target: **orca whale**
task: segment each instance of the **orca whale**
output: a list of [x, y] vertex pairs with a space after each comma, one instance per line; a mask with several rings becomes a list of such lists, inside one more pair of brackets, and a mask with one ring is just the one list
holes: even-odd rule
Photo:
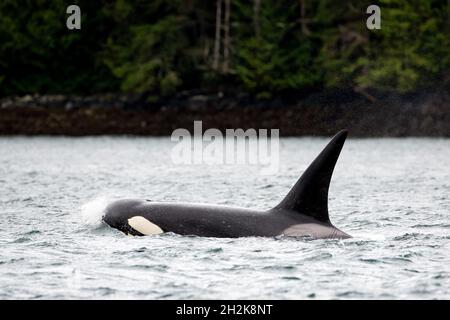
[[214, 205], [179, 203], [154, 202], [147, 200], [126, 199], [116, 201], [107, 206], [103, 219], [108, 225], [130, 235], [153, 235], [165, 232], [172, 232], [176, 234], [226, 238], [257, 236], [265, 237], [282, 236], [307, 237], [315, 239], [334, 238], [342, 239], [351, 237], [334, 226], [329, 219], [328, 206], [328, 193], [331, 177], [337, 160], [347, 136], [347, 130], [342, 130], [334, 136], [329, 143], [310, 165], [283, 200], [273, 208], [265, 211]]

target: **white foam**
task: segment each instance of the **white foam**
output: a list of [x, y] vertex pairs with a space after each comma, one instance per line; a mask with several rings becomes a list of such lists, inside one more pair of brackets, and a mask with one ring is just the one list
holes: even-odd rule
[[348, 233], [354, 238], [364, 240], [383, 241], [387, 239], [386, 235], [382, 234], [366, 233], [357, 233], [349, 231]]
[[92, 225], [96, 225], [100, 224], [105, 213], [105, 210], [109, 203], [113, 202], [111, 199], [105, 196], [98, 196], [81, 206], [81, 213], [82, 219], [85, 224]]

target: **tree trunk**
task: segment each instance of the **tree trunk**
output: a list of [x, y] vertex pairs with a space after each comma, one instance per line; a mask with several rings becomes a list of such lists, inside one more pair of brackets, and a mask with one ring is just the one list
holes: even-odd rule
[[309, 35], [310, 33], [310, 32], [307, 25], [308, 22], [306, 18], [306, 11], [305, 0], [299, 0], [300, 12], [300, 20], [301, 30], [303, 35]]
[[222, 0], [217, 0], [216, 3], [216, 21], [215, 40], [214, 49], [213, 66], [213, 70], [217, 70], [219, 66], [220, 53], [221, 33], [221, 20]]
[[254, 6], [253, 11], [254, 15], [253, 18], [255, 33], [256, 37], [259, 38], [260, 36], [260, 14], [261, 0], [254, 0]]
[[447, 10], [448, 16], [449, 30], [447, 31], [450, 31], [450, 0], [447, 0]]
[[230, 49], [231, 42], [230, 35], [230, 4], [231, 0], [225, 0], [225, 7], [224, 28], [224, 57], [223, 72], [226, 73], [229, 71]]

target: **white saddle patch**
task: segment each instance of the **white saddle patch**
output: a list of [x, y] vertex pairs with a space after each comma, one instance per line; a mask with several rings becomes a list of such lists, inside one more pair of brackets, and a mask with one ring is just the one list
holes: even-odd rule
[[144, 235], [154, 235], [163, 233], [163, 231], [160, 227], [141, 216], [135, 216], [129, 219], [128, 220], [128, 224], [134, 229], [140, 233]]

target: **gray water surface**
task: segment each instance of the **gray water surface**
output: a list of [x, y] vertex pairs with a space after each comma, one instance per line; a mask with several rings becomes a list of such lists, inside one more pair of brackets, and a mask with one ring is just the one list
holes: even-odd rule
[[256, 166], [233, 165], [173, 165], [169, 154], [173, 145], [168, 138], [98, 137], [92, 138], [0, 137], [0, 299], [92, 299], [140, 298], [147, 299], [267, 299], [308, 299], [343, 298], [380, 299], [450, 299], [450, 139], [349, 139], [344, 147], [331, 184], [329, 205], [331, 221], [338, 227], [355, 237], [347, 240], [311, 240], [287, 238], [256, 238], [224, 239], [185, 237], [171, 234], [149, 237], [135, 237], [127, 236], [100, 223], [102, 208], [114, 198], [133, 197], [165, 201], [199, 202], [267, 209], [278, 203], [329, 139], [322, 138], [282, 138], [280, 146], [280, 169], [277, 174], [264, 176]]

